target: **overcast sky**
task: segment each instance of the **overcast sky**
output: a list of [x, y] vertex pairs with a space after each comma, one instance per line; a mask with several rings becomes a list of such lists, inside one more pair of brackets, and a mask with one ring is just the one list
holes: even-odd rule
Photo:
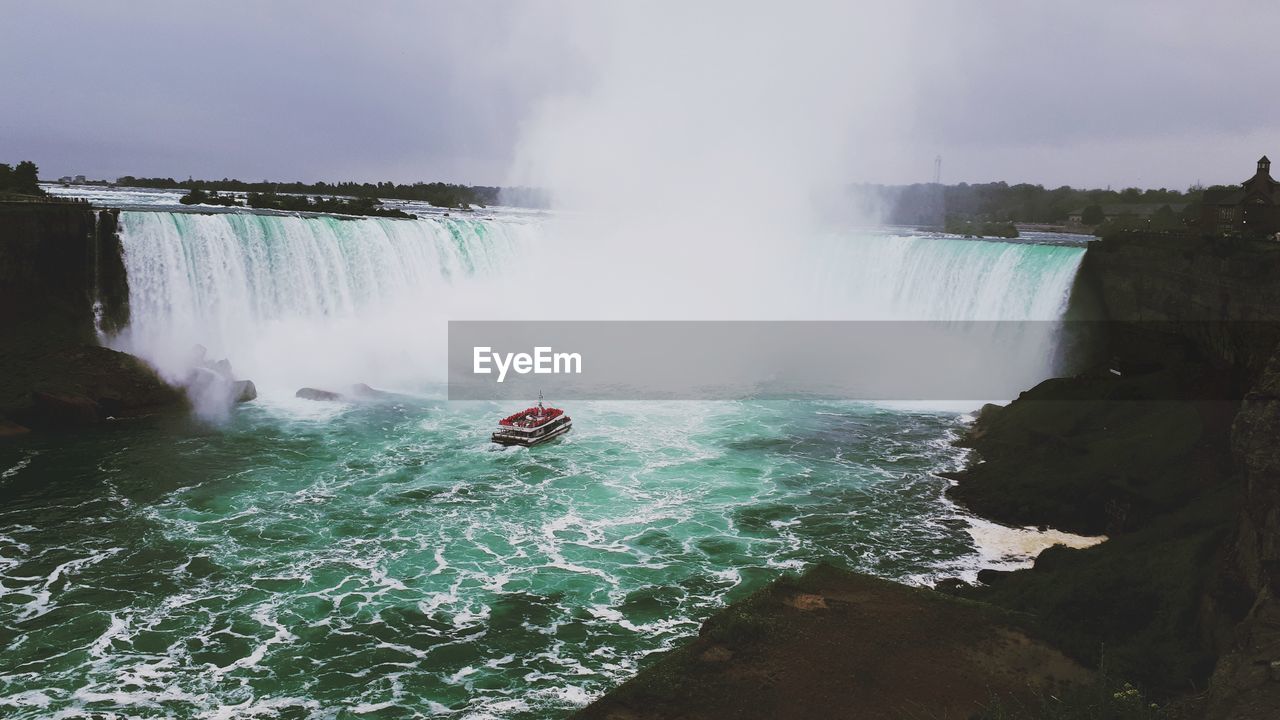
[[929, 181], [939, 154], [944, 182], [1025, 181], [1049, 185], [1174, 187], [1243, 180], [1260, 154], [1280, 155], [1280, 2], [946, 2], [874, 4], [710, 2], [691, 9], [663, 3], [523, 2], [110, 2], [0, 0], [0, 161], [36, 160], [46, 177], [71, 173], [110, 178], [125, 174], [266, 179], [444, 180], [486, 184], [622, 182], [631, 169], [646, 183], [685, 174], [704, 186], [733, 178], [897, 183]]

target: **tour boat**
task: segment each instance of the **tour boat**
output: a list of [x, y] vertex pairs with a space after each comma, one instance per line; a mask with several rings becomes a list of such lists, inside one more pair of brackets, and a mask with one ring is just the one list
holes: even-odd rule
[[537, 406], [523, 410], [500, 420], [498, 430], [492, 434], [492, 442], [506, 446], [517, 445], [528, 447], [548, 441], [569, 431], [572, 425], [572, 419], [561, 409], [550, 407], [544, 407], [542, 393], [540, 392]]

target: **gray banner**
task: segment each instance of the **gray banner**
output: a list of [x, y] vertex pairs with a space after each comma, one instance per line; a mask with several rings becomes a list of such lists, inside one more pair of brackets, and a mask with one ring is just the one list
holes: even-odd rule
[[552, 399], [682, 399], [697, 400], [810, 397], [873, 400], [983, 400], [1008, 398], [1063, 369], [1067, 356], [1089, 344], [1057, 322], [634, 321], [526, 322], [486, 321], [449, 322], [449, 398], [453, 400], [529, 400], [541, 391]]

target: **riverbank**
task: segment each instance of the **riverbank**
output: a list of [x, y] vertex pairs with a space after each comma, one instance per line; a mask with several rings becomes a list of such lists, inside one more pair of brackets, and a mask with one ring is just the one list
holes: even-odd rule
[[[1087, 549], [1050, 548], [1027, 571], [982, 573], [978, 587], [948, 581], [938, 586], [998, 618], [1016, 618], [1021, 627], [1083, 668], [1104, 669], [1109, 678], [1135, 683], [1134, 698], [1150, 697], [1171, 717], [1267, 718], [1280, 703], [1280, 684], [1273, 680], [1280, 653], [1273, 631], [1280, 562], [1280, 453], [1273, 442], [1280, 427], [1280, 333], [1280, 248], [1260, 243], [1225, 243], [1178, 235], [1132, 233], [1091, 243], [1075, 289], [1077, 303], [1097, 303], [1109, 321], [1100, 328], [1101, 361], [1079, 376], [1046, 381], [1005, 407], [987, 406], [961, 443], [976, 450], [976, 463], [954, 475], [950, 497], [981, 515], [1012, 525], [1048, 526], [1084, 534], [1107, 533], [1109, 541]], [[796, 630], [786, 596], [813, 579], [782, 580], [761, 593], [732, 604], [705, 625], [699, 640], [663, 658], [580, 714], [583, 718], [786, 717], [778, 708], [811, 708], [795, 717], [891, 717], [911, 711], [921, 717], [968, 717], [1008, 705], [995, 694], [976, 697], [971, 688], [938, 682], [959, 655], [984, 652], [1009, 627], [973, 622], [971, 604], [950, 604], [936, 591], [886, 588], [849, 572], [821, 570], [822, 583], [881, 588], [844, 612], [809, 616], [803, 629]], [[713, 652], [718, 629], [745, 613], [754, 625], [785, 630], [752, 640], [744, 667], [709, 675], [699, 654]], [[932, 604], [939, 614], [927, 641], [916, 636], [910, 601], [895, 615], [875, 611], [898, 596]], [[905, 665], [869, 649], [887, 645], [922, 648]], [[921, 678], [921, 682], [867, 684], [887, 666], [896, 678]], [[1017, 669], [1024, 687], [1042, 684], [1036, 673]], [[970, 678], [981, 687], [1000, 687], [990, 675]], [[1145, 700], [1128, 718], [1154, 715]], [[808, 665], [802, 657], [831, 659]]]

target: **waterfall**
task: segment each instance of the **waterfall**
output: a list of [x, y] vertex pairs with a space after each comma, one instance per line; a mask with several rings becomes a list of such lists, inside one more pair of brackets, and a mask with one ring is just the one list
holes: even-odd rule
[[[616, 320], [696, 317], [698, 288], [681, 288], [679, 278], [668, 275], [665, 287], [643, 286], [640, 293], [616, 291], [628, 268], [590, 266], [553, 272], [558, 292], [554, 303], [520, 301], [530, 265], [553, 270], [566, 258], [546, 257], [567, 251], [550, 241], [557, 225], [525, 217], [389, 219], [345, 219], [232, 213], [212, 214], [137, 211], [121, 214], [121, 239], [129, 284], [131, 324], [111, 343], [145, 358], [177, 382], [190, 369], [192, 346], [204, 345], [210, 359], [228, 358], [239, 376], [252, 378], [266, 392], [288, 393], [304, 385], [340, 387], [358, 382], [406, 389], [443, 379], [445, 324], [448, 319], [569, 319], [585, 312]], [[1076, 247], [863, 233], [804, 237], [782, 251], [765, 283], [716, 276], [713, 269], [694, 268], [678, 277], [704, 278], [738, 315], [715, 319], [970, 320], [1060, 320], [1084, 249]], [[1003, 356], [1041, 359], [1015, 368], [1010, 382], [1034, 382], [1053, 371], [1051, 321], [1029, 338], [1026, 323], [1000, 323], [990, 344]], [[642, 318], [608, 304], [613, 296], [641, 299]], [[608, 264], [608, 253], [599, 253], [591, 262]], [[672, 243], [655, 243], [655, 254]], [[996, 372], [1012, 372], [992, 362]]]
[[823, 290], [825, 307], [839, 319], [980, 321], [1057, 321], [1065, 314], [1075, 276], [1085, 251], [1082, 247], [927, 236], [876, 235], [847, 238], [824, 238], [812, 252], [822, 260], [816, 266], [812, 283]]
[[487, 298], [482, 289], [523, 253], [537, 229], [522, 220], [438, 219], [398, 220], [376, 218], [348, 219], [233, 213], [124, 212], [121, 217], [121, 242], [129, 282], [131, 325], [112, 344], [146, 358], [171, 380], [179, 380], [189, 368], [192, 349], [197, 343], [207, 348], [209, 358], [229, 358], [237, 373], [266, 387], [289, 392], [304, 384], [341, 385], [359, 381], [403, 386], [422, 380], [422, 369], [438, 359], [442, 325], [470, 290]]
[[[825, 240], [814, 251], [823, 259], [810, 283], [820, 288], [828, 318], [908, 322], [918, 320], [942, 321], [943, 327], [918, 326], [901, 334], [924, 341], [933, 338], [952, 350], [928, 359], [929, 374], [960, 394], [947, 396], [976, 400], [967, 393], [970, 388], [1000, 388], [980, 400], [1005, 400], [1049, 377], [1072, 372], [1088, 339], [1076, 337], [1075, 357], [1068, 357], [1062, 324], [1068, 310], [1077, 271], [1084, 256], [1084, 247], [933, 236], [877, 235]], [[915, 358], [903, 358], [900, 367], [911, 367]]]

